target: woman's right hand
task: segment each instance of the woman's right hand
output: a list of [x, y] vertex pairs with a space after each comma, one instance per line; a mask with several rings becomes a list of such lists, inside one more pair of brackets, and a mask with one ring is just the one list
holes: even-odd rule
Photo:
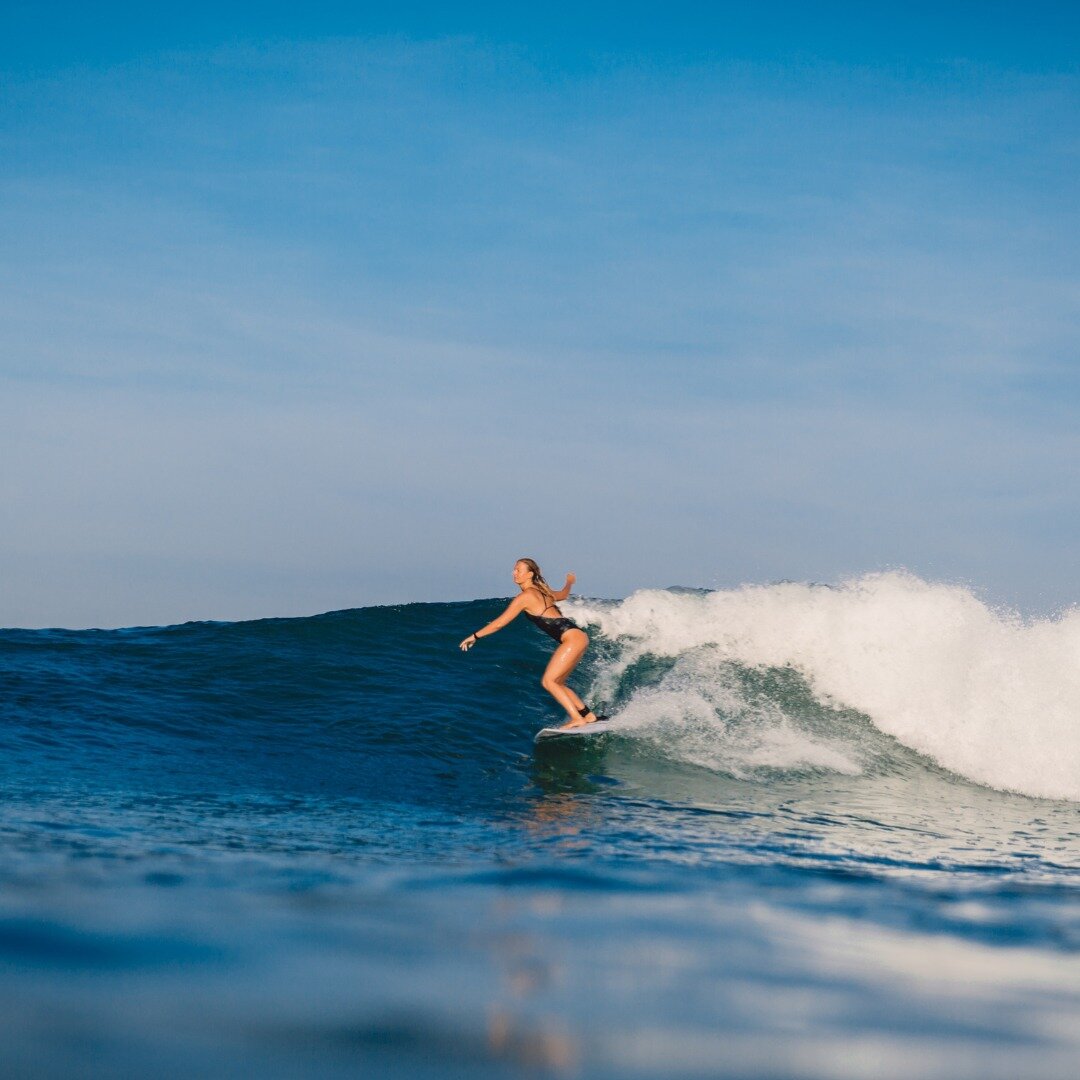
[[466, 651], [474, 645], [478, 639], [475, 634], [471, 634], [461, 642], [459, 647], [462, 651]]

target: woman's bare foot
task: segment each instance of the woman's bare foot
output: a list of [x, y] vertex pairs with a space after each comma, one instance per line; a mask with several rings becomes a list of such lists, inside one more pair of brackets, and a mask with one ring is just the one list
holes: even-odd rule
[[590, 711], [586, 716], [573, 719], [560, 726], [559, 730], [567, 730], [582, 726], [594, 722], [598, 719], [594, 713]]

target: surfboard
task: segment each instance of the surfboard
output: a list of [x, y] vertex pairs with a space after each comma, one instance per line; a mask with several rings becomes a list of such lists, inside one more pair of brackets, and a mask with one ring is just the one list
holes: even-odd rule
[[596, 721], [570, 729], [564, 729], [556, 727], [547, 727], [540, 730], [534, 737], [534, 743], [559, 740], [577, 740], [607, 733], [625, 726], [617, 717]]

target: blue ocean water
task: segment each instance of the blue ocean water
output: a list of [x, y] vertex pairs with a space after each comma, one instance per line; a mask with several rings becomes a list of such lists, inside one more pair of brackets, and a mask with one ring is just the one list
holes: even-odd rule
[[368, 608], [303, 618], [102, 631], [0, 630], [0, 1055], [5, 1076], [71, 1076], [688, 1077], [1069, 1077], [1080, 1059], [1080, 672], [1080, 618], [1028, 622], [990, 610], [967, 591], [885, 574], [833, 589], [785, 584], [715, 593], [673, 589], [568, 605], [594, 641], [572, 684], [625, 721], [625, 730], [571, 745], [533, 746], [533, 732], [560, 717], [538, 684], [551, 643], [521, 621], [462, 655], [457, 641], [502, 610], [505, 600]]

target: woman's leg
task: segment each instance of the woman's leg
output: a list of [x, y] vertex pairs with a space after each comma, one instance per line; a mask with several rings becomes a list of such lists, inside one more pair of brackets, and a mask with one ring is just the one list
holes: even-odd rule
[[581, 630], [568, 630], [547, 665], [542, 681], [543, 686], [567, 712], [570, 721], [565, 727], [577, 726], [595, 720], [595, 715], [590, 711], [584, 717], [579, 714], [584, 705], [579, 696], [563, 684], [579, 662], [589, 643], [587, 635]]
[[574, 705], [580, 716], [581, 709], [585, 707], [582, 700], [571, 687], [563, 683], [563, 687], [570, 696]]

